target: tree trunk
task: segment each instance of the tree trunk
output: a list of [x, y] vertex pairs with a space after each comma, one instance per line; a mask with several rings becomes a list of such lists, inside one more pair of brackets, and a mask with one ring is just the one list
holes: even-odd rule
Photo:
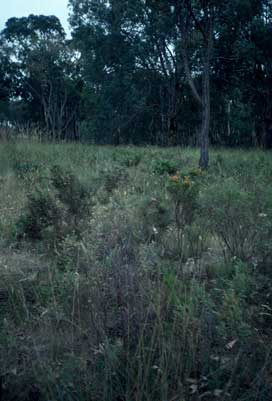
[[173, 116], [170, 116], [169, 127], [169, 138], [170, 146], [172, 146], [174, 147], [178, 145], [178, 126], [177, 117], [175, 113]]
[[203, 82], [202, 105], [202, 121], [200, 135], [200, 152], [199, 167], [202, 169], [207, 169], [209, 162], [209, 155], [208, 151], [209, 143], [210, 118], [210, 87], [209, 60], [209, 56], [205, 62], [203, 74]]
[[[201, 128], [199, 138], [200, 152], [199, 167], [203, 169], [207, 169], [209, 162], [209, 155], [208, 151], [209, 143], [210, 117], [210, 68], [213, 43], [213, 34], [214, 12], [213, 5], [208, 2], [206, 6], [201, 10], [204, 15], [203, 21], [199, 21], [196, 16], [193, 9], [192, 4], [189, 0], [185, 0], [183, 3], [187, 10], [187, 15], [182, 14], [182, 5], [176, 2], [177, 22], [181, 35], [181, 53], [184, 65], [185, 76], [195, 99], [201, 107]], [[188, 51], [188, 41], [189, 35], [193, 33], [194, 30], [199, 32], [203, 39], [203, 64], [202, 87], [202, 93], [200, 94], [196, 88], [189, 62]]]

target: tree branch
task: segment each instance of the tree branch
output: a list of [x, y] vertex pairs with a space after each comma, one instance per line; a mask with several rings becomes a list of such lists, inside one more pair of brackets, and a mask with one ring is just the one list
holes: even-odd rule
[[189, 12], [190, 17], [191, 17], [194, 22], [196, 27], [201, 33], [205, 41], [207, 41], [207, 35], [200, 22], [197, 18], [194, 12], [192, 7], [191, 2], [190, 0], [185, 0], [185, 3]]

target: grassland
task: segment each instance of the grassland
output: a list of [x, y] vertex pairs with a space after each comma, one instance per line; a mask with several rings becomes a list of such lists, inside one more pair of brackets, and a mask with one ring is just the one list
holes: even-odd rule
[[69, 144], [42, 144], [24, 141], [0, 144], [0, 368], [2, 400], [92, 401], [271, 401], [272, 390], [272, 154], [258, 150], [212, 150], [209, 170], [204, 172], [197, 169], [198, 151], [193, 149], [167, 148], [100, 147]]

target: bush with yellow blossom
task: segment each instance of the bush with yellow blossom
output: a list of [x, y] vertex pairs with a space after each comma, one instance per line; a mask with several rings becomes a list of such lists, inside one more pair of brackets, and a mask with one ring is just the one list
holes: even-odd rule
[[199, 190], [197, 182], [192, 180], [190, 173], [185, 175], [175, 175], [170, 177], [167, 189], [170, 194], [175, 206], [175, 218], [178, 228], [184, 227], [184, 226], [192, 223], [193, 215], [197, 205], [197, 198]]
[[183, 258], [183, 241], [185, 232], [188, 227], [193, 223], [194, 215], [195, 211], [197, 207], [197, 201], [199, 190], [199, 186], [196, 180], [192, 180], [192, 174], [189, 173], [181, 175], [176, 174], [176, 175], [170, 177], [168, 182], [167, 189], [170, 194], [172, 200], [174, 204], [174, 216], [175, 222], [177, 229], [178, 240], [180, 252], [181, 253], [180, 257]]

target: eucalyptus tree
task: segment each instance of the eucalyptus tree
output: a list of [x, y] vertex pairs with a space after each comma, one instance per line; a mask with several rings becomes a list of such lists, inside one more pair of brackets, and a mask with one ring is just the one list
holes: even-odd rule
[[136, 0], [127, 0], [123, 1], [115, 0], [108, 1], [104, 0], [70, 0], [71, 14], [70, 20], [73, 30], [72, 35], [81, 52], [84, 67], [89, 106], [91, 110], [91, 118], [97, 132], [108, 131], [118, 144], [121, 135], [126, 141], [146, 140], [162, 144], [168, 142], [169, 132], [175, 139], [177, 128], [176, 120], [178, 97], [178, 82], [177, 65], [172, 47], [173, 26], [168, 21], [173, 18], [169, 10], [168, 14], [159, 12], [159, 2]]
[[7, 21], [5, 28], [1, 33], [0, 39], [2, 44], [1, 49], [5, 48], [15, 77], [13, 85], [13, 99], [21, 101], [28, 107], [30, 113], [25, 117], [39, 123], [53, 139], [60, 139], [67, 135], [74, 135], [77, 106], [80, 100], [78, 78], [76, 74], [76, 67], [77, 59], [74, 51], [70, 49], [65, 39], [65, 33], [57, 17], [53, 16], [32, 15], [28, 17], [18, 18], [12, 18]]
[[[214, 33], [213, 26], [215, 8], [211, 1], [192, 9], [190, 1], [172, 0], [168, 1], [160, 0], [128, 0], [124, 1], [116, 0], [70, 0], [71, 14], [71, 24], [73, 28], [73, 35], [80, 47], [85, 65], [85, 75], [86, 79], [99, 101], [94, 103], [99, 107], [105, 122], [105, 110], [109, 117], [107, 121], [114, 125], [114, 120], [118, 121], [115, 127], [117, 133], [120, 128], [120, 119], [124, 122], [123, 126], [127, 129], [130, 121], [129, 114], [135, 118], [139, 113], [143, 113], [148, 105], [148, 94], [145, 89], [151, 87], [150, 92], [154, 94], [152, 113], [158, 116], [160, 121], [159, 128], [165, 138], [162, 142], [176, 144], [178, 134], [182, 100], [186, 97], [185, 81], [187, 81], [196, 99], [202, 106], [202, 126], [200, 138], [201, 148], [200, 166], [205, 168], [208, 163], [208, 140], [210, 113], [210, 94], [209, 85], [212, 42]], [[199, 53], [203, 50], [203, 60], [191, 72], [189, 67], [191, 54], [186, 49], [194, 40], [196, 48], [192, 54]], [[203, 88], [201, 96], [196, 88], [195, 80], [198, 80], [199, 75], [203, 75]], [[141, 74], [146, 77], [146, 85], [139, 88]], [[126, 114], [121, 99], [125, 99], [125, 106], [130, 105]], [[129, 92], [129, 99], [125, 96]]]
[[250, 145], [258, 142], [270, 146], [272, 142], [271, 135], [272, 123], [271, 64], [272, 6], [270, 0], [166, 0], [69, 0], [74, 41], [80, 52], [85, 86], [84, 93], [84, 112], [82, 117], [89, 120], [94, 133], [94, 140], [119, 143], [125, 141], [166, 144], [192, 144], [197, 142], [200, 146], [200, 167], [207, 168], [209, 160], [208, 153], [209, 143], [235, 145]]
[[[272, 109], [271, 105], [272, 93], [271, 73], [272, 47], [272, 5], [270, 1], [264, 0], [236, 0], [232, 2], [225, 1], [225, 5], [218, 16], [217, 27], [217, 36], [214, 42], [214, 56], [212, 61], [213, 95], [214, 122], [212, 126], [217, 125], [222, 144], [232, 145], [254, 145], [258, 143], [268, 146], [272, 135], [269, 129], [272, 119]], [[224, 111], [220, 115], [220, 109]]]
[[127, 21], [128, 8], [126, 6], [128, 2], [84, 0], [75, 1], [71, 0], [70, 5], [72, 11], [70, 21], [73, 28], [73, 39], [81, 55], [81, 61], [84, 73], [85, 86], [84, 93], [84, 112], [88, 128], [88, 136], [92, 135], [94, 141], [103, 142], [118, 143], [124, 140], [124, 136], [128, 137], [133, 131], [133, 125], [137, 125], [136, 121], [144, 105], [144, 97], [142, 93], [142, 80], [139, 74], [136, 80], [135, 42], [137, 38], [137, 33], [132, 31], [131, 26], [123, 26]]
[[8, 55], [5, 48], [0, 44], [0, 122], [8, 119], [9, 101], [12, 94], [12, 79], [14, 76], [12, 69], [12, 65], [10, 63]]

